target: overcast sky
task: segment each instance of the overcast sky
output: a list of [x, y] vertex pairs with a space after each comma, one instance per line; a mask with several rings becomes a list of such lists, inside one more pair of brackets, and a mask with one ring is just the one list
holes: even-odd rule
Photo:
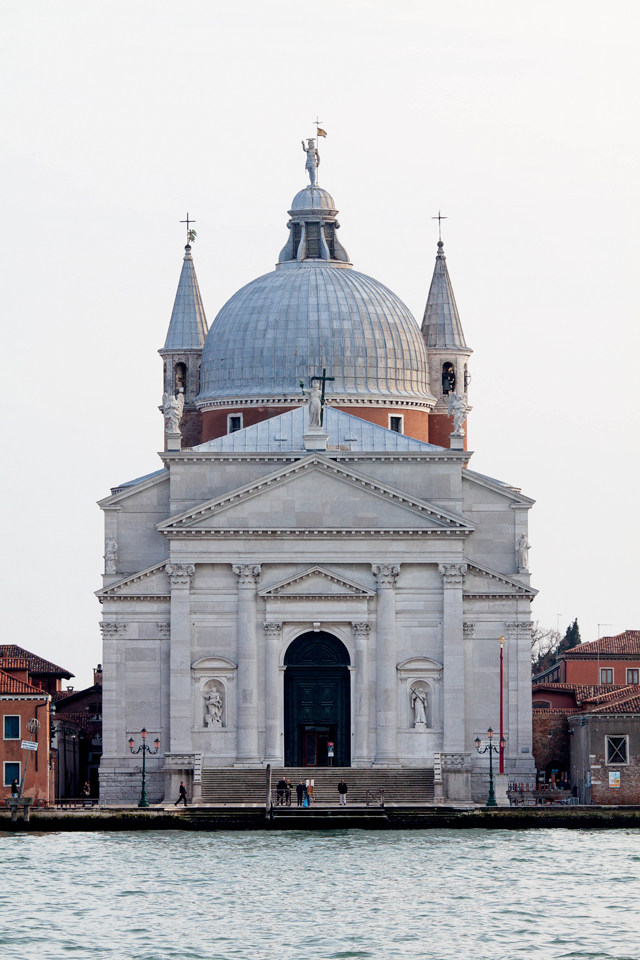
[[198, 222], [194, 258], [209, 324], [234, 290], [273, 267], [286, 236], [287, 208], [306, 180], [300, 139], [313, 134], [316, 116], [329, 135], [321, 145], [320, 183], [332, 192], [340, 210], [341, 238], [356, 268], [394, 289], [421, 321], [436, 253], [438, 209], [445, 215], [442, 238], [467, 341], [472, 348], [469, 435], [472, 468], [515, 484], [536, 500], [530, 527], [534, 620], [561, 630], [577, 616], [585, 639], [640, 626], [638, 603], [638, 166], [638, 16], [636, 3], [417, 0], [327, 0], [321, 2], [167, 0], [0, 0], [3, 363], [6, 374], [3, 448], [2, 636], [71, 669], [77, 687], [91, 683], [91, 667], [101, 660], [98, 601], [103, 565], [102, 515], [94, 503], [114, 485], [157, 469], [162, 438], [160, 357], [181, 266], [186, 211]]

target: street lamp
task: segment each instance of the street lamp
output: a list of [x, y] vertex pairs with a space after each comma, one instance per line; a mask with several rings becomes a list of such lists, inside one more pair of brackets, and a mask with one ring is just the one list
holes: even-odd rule
[[144, 808], [149, 807], [146, 792], [146, 754], [148, 753], [152, 755], [157, 754], [160, 746], [160, 739], [156, 738], [154, 741], [155, 750], [153, 750], [146, 744], [147, 732], [145, 727], [141, 731], [142, 744], [134, 751], [134, 738], [130, 736], [128, 743], [131, 753], [136, 754], [142, 752], [142, 781], [141, 798], [137, 807]]
[[494, 789], [493, 767], [492, 758], [493, 753], [499, 754], [503, 753], [506, 745], [506, 741], [504, 737], [500, 737], [500, 744], [499, 748], [492, 744], [494, 730], [490, 727], [487, 732], [489, 742], [483, 750], [480, 750], [481, 741], [480, 737], [476, 737], [475, 742], [476, 749], [479, 754], [489, 753], [489, 774], [490, 782], [488, 799], [486, 803], [487, 808], [497, 806]]

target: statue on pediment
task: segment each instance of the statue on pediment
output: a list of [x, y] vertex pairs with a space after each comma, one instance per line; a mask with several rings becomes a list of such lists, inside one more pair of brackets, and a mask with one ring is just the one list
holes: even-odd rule
[[463, 426], [467, 412], [467, 406], [463, 399], [458, 394], [451, 392], [448, 396], [448, 414], [453, 417], [453, 425], [452, 436], [460, 437], [464, 437], [464, 430]]
[[117, 554], [118, 546], [116, 540], [108, 537], [105, 541], [105, 552], [104, 556], [105, 562], [105, 575], [111, 575], [116, 574], [117, 570]]
[[177, 396], [166, 393], [163, 396], [163, 411], [166, 423], [167, 433], [178, 433], [180, 421], [182, 417], [184, 408], [184, 393], [180, 391]]

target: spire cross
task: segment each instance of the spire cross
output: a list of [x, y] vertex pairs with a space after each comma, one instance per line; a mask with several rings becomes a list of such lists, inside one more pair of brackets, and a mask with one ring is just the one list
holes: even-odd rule
[[440, 211], [440, 209], [437, 217], [433, 217], [430, 219], [438, 220], [439, 224], [439, 241], [441, 241], [441, 221], [449, 218], [445, 216], [442, 216]]
[[187, 215], [186, 220], [179, 221], [181, 223], [185, 223], [187, 228], [187, 242], [190, 242], [192, 238], [191, 236], [191, 232], [189, 225], [196, 222], [195, 220], [191, 220], [187, 211]]

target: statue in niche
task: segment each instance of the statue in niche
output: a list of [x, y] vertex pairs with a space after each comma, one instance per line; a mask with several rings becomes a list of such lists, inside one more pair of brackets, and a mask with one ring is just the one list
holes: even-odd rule
[[163, 396], [163, 411], [166, 423], [167, 433], [179, 433], [179, 424], [183, 414], [184, 406], [184, 394], [181, 390], [177, 396], [165, 393]]
[[460, 437], [464, 437], [464, 432], [463, 425], [467, 411], [467, 406], [462, 398], [457, 394], [453, 392], [448, 394], [448, 412], [453, 418], [453, 425], [452, 436]]
[[206, 712], [206, 723], [208, 727], [221, 726], [222, 724], [223, 701], [220, 693], [216, 688], [205, 692], [204, 697]]
[[423, 687], [418, 687], [411, 690], [410, 698], [411, 706], [414, 712], [414, 727], [426, 727], [427, 693]]
[[528, 570], [528, 555], [530, 547], [531, 546], [526, 535], [522, 533], [519, 538], [516, 545], [517, 564], [519, 572]]
[[316, 147], [316, 140], [313, 138], [308, 138], [306, 147], [303, 139], [302, 144], [302, 148], [306, 155], [305, 169], [309, 175], [311, 187], [315, 187], [317, 179], [317, 170], [320, 160], [319, 153]]
[[105, 542], [105, 552], [104, 556], [105, 562], [105, 574], [107, 575], [117, 573], [117, 552], [118, 546], [116, 540], [108, 537]]

